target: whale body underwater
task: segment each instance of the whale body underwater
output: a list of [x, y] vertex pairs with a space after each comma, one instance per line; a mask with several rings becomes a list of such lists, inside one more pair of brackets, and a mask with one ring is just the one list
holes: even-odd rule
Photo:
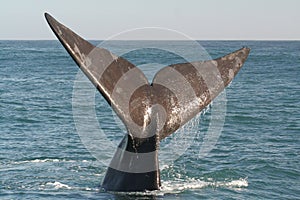
[[79, 67], [103, 96], [108, 103], [113, 109], [124, 124], [127, 130], [127, 133], [122, 140], [117, 149], [107, 170], [101, 186], [104, 190], [125, 192], [140, 191], [159, 190], [161, 186], [158, 156], [159, 142], [169, 136], [204, 109], [234, 78], [248, 57], [250, 49], [245, 47], [222, 57], [213, 60], [173, 64], [163, 68], [154, 76], [152, 83], [149, 83], [142, 71], [127, 60], [114, 54], [103, 48], [97, 47], [82, 38], [68, 28], [57, 21], [51, 16], [45, 12], [46, 20], [57, 37], [67, 51]]

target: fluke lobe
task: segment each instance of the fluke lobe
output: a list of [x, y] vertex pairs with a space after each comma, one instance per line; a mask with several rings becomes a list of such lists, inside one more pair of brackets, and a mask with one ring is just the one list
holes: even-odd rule
[[196, 115], [212, 101], [233, 79], [244, 63], [250, 51], [250, 48], [243, 48], [218, 59], [206, 61], [175, 64], [162, 68], [155, 76], [150, 84], [142, 71], [127, 60], [112, 53], [105, 49], [97, 47], [85, 40], [50, 16], [49, 14], [45, 13], [46, 20], [59, 40], [80, 68], [115, 111], [126, 127], [127, 133], [119, 145], [107, 171], [101, 187], [109, 191], [134, 191], [157, 190], [161, 187], [158, 157], [159, 144], [161, 140], [173, 133]]

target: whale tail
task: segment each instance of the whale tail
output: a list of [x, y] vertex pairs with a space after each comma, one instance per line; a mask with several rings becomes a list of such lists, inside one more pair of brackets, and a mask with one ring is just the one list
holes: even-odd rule
[[103, 48], [96, 47], [57, 21], [46, 12], [45, 16], [48, 23], [59, 40], [80, 68], [103, 96], [125, 125], [128, 132], [124, 137], [117, 149], [108, 169], [102, 184], [103, 188], [110, 191], [134, 191], [155, 190], [160, 188], [160, 180], [158, 158], [158, 152], [159, 142], [166, 137], [173, 133], [196, 115], [212, 101], [233, 79], [240, 69], [247, 58], [250, 51], [250, 48], [244, 48], [217, 59], [201, 62], [181, 63], [168, 66], [160, 70], [155, 76], [151, 84], [148, 81], [143, 72], [127, 60], [114, 54]]

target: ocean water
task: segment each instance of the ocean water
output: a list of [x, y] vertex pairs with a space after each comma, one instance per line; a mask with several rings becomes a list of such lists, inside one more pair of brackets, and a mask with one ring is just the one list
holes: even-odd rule
[[[226, 107], [225, 118], [220, 134], [211, 149], [202, 155], [201, 146], [205, 145], [205, 137], [213, 120], [215, 102], [204, 112], [163, 144], [160, 154], [162, 186], [160, 191], [133, 193], [109, 193], [99, 189], [107, 167], [104, 160], [111, 155], [110, 149], [114, 149], [124, 134], [124, 130], [103, 98], [97, 92], [95, 99], [95, 112], [100, 125], [110, 143], [100, 142], [96, 149], [97, 153], [96, 157], [82, 140], [82, 135], [78, 134], [74, 120], [72, 105], [74, 86], [78, 76], [78, 69], [76, 65], [58, 41], [0, 41], [0, 199], [300, 199], [300, 45], [300, 41], [198, 41], [212, 58], [224, 55], [245, 46], [251, 47], [251, 52], [244, 66], [226, 91], [226, 97], [219, 101]], [[182, 57], [163, 51], [151, 49], [143, 49], [123, 54], [128, 60], [141, 67], [150, 79], [161, 68], [165, 65], [182, 61]], [[161, 46], [171, 46], [175, 49], [184, 51], [191, 56], [194, 52], [185, 41], [170, 42], [160, 41]], [[120, 42], [113, 45], [111, 50], [118, 51], [131, 48], [132, 42]], [[167, 162], [168, 153], [174, 155], [172, 146], [182, 146], [181, 140], [189, 144], [184, 148], [176, 148], [180, 154], [172, 160]], [[146, 46], [150, 41], [133, 41]]]

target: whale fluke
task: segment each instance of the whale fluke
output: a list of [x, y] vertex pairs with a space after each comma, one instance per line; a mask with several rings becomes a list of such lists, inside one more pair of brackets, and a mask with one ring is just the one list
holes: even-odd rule
[[80, 68], [111, 106], [125, 125], [128, 133], [124, 137], [117, 149], [104, 178], [102, 185], [103, 188], [109, 191], [135, 191], [156, 190], [160, 188], [160, 181], [158, 157], [159, 142], [166, 137], [173, 133], [196, 115], [212, 101], [233, 79], [244, 63], [248, 56], [250, 49], [245, 47], [227, 55], [213, 60], [206, 61], [174, 64], [162, 68], [154, 77], [150, 84], [141, 70], [127, 60], [110, 52], [106, 49], [97, 47], [85, 40], [50, 16], [49, 14], [45, 13], [46, 20], [57, 37], [62, 44]]

